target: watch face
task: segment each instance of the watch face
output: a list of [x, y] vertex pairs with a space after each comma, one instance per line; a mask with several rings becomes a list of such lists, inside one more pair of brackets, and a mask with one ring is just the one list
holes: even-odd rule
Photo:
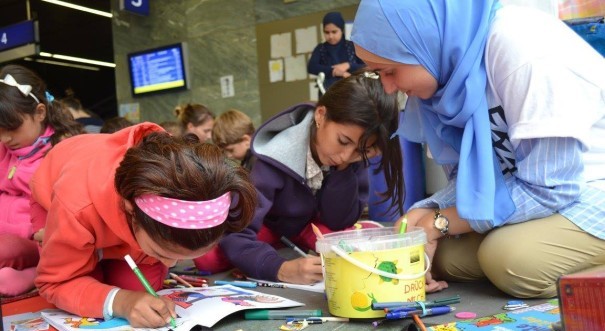
[[442, 230], [440, 229], [445, 229], [448, 225], [449, 223], [447, 219], [445, 217], [441, 216], [439, 217], [437, 217], [434, 222], [436, 228]]

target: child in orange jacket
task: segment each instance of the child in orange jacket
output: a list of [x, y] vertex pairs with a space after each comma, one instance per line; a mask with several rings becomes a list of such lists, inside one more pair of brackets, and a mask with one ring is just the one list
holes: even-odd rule
[[111, 134], [83, 135], [66, 140], [51, 150], [32, 179], [31, 184], [33, 196], [40, 208], [48, 212], [43, 246], [36, 281], [42, 296], [59, 308], [82, 316], [111, 318], [115, 316], [126, 318], [133, 327], [161, 327], [176, 316], [173, 302], [165, 298], [157, 298], [147, 293], [124, 259], [126, 253], [131, 256], [156, 290], [160, 288], [168, 267], [175, 265], [178, 260], [198, 257], [214, 246], [225, 231], [240, 231], [250, 222], [256, 203], [256, 195], [244, 169], [233, 165], [223, 155], [219, 148], [210, 144], [200, 144], [196, 136], [173, 137], [153, 123], [142, 123]]

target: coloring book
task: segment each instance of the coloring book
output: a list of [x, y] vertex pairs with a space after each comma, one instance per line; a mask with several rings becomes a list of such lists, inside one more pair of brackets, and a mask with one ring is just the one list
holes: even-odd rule
[[479, 318], [468, 320], [461, 320], [445, 324], [429, 327], [428, 330], [435, 331], [519, 331], [552, 331], [551, 324], [560, 321], [560, 315], [559, 311], [558, 300], [554, 299], [542, 304], [537, 305]]
[[40, 312], [31, 312], [29, 313], [25, 313], [9, 316], [5, 316], [2, 318], [3, 326], [3, 331], [40, 331], [49, 329], [49, 323], [44, 320], [41, 316]]
[[[305, 304], [281, 297], [262, 293], [229, 285], [208, 287], [165, 289], [157, 292], [159, 296], [164, 296], [175, 302], [177, 315], [176, 322], [177, 326], [173, 331], [189, 331], [200, 326], [211, 327], [221, 319], [237, 311], [260, 308], [265, 309], [302, 306]], [[84, 331], [88, 330], [121, 331], [146, 330], [132, 328], [125, 319], [117, 318], [107, 320], [96, 318], [87, 318], [74, 315], [61, 310], [54, 309], [42, 311], [42, 317], [60, 331]], [[171, 329], [167, 326], [156, 330], [167, 331]]]

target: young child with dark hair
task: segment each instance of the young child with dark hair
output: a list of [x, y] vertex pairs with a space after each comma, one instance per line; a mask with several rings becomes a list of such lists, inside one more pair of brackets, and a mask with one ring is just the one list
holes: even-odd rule
[[200, 258], [194, 260], [198, 268], [213, 271], [223, 270], [233, 265], [251, 277], [300, 284], [308, 284], [322, 280], [321, 259], [316, 256], [287, 260], [278, 255], [274, 246], [280, 245], [280, 238], [284, 236], [306, 249], [315, 249], [316, 238], [311, 227], [312, 222], [325, 233], [349, 229], [357, 222], [368, 200], [368, 159], [379, 154], [383, 155], [378, 168], [384, 170], [387, 185], [386, 192], [371, 192], [387, 198], [395, 197], [391, 202], [401, 210], [403, 199], [403, 186], [402, 161], [399, 140], [389, 138], [397, 130], [399, 110], [396, 95], [385, 94], [378, 75], [372, 72], [362, 72], [336, 82], [316, 104], [300, 104], [283, 111], [267, 121], [256, 132], [251, 146], [252, 154], [257, 158], [251, 172], [251, 177], [259, 195], [259, 200], [253, 221], [247, 229], [241, 232], [228, 234], [222, 239], [218, 248]]
[[239, 110], [231, 109], [219, 115], [216, 119], [212, 132], [212, 139], [215, 144], [224, 151], [227, 157], [239, 161], [243, 167], [249, 170], [252, 168], [253, 162], [250, 150], [250, 146], [255, 129], [250, 117]]
[[35, 268], [39, 257], [37, 244], [32, 239], [39, 226], [33, 227], [31, 221], [30, 201], [31, 195], [29, 184], [30, 178], [50, 148], [64, 138], [82, 133], [81, 126], [70, 117], [46, 90], [46, 85], [40, 77], [25, 67], [14, 65], [8, 65], [0, 69], [0, 241], [3, 247], [0, 251], [0, 296], [12, 296], [22, 294], [34, 287]]
[[179, 260], [199, 257], [213, 247], [226, 231], [236, 232], [246, 227], [252, 218], [256, 204], [256, 194], [245, 170], [226, 159], [218, 147], [212, 144], [201, 144], [195, 135], [175, 137], [165, 132], [156, 124], [145, 123], [129, 127], [112, 134], [83, 135], [64, 141], [49, 153], [32, 179], [31, 184], [35, 206], [46, 213], [46, 229], [36, 281], [40, 295], [59, 308], [83, 316], [111, 318], [124, 317], [135, 327], [162, 327], [176, 316], [173, 302], [165, 298], [158, 298], [147, 293], [124, 259], [126, 253], [131, 256], [156, 290], [160, 289], [168, 271]]

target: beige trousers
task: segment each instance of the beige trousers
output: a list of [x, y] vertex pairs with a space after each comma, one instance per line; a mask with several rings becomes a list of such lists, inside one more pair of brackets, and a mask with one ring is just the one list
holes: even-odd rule
[[605, 241], [586, 233], [570, 221], [558, 214], [549, 217], [506, 226], [493, 230], [486, 235], [471, 233], [459, 236], [445, 237], [440, 239], [433, 263], [432, 270], [435, 279], [440, 280], [467, 282], [487, 278], [497, 287], [504, 292], [515, 297], [524, 298], [549, 298], [557, 296], [557, 280], [561, 275], [568, 274], [596, 266], [605, 265]]

